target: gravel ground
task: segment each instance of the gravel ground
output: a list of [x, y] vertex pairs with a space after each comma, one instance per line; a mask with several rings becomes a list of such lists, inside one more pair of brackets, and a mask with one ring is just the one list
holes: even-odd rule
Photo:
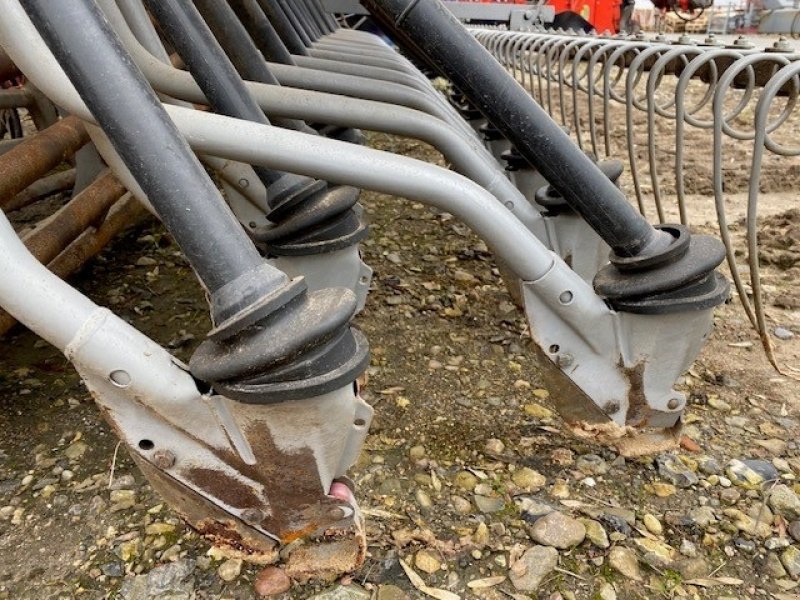
[[[486, 246], [451, 216], [394, 198], [366, 193], [361, 196], [372, 229], [362, 253], [376, 272], [367, 306], [356, 322], [370, 338], [372, 357], [365, 397], [378, 413], [354, 476], [368, 523], [369, 559], [358, 573], [329, 587], [295, 586], [282, 597], [331, 599], [472, 598], [624, 599], [643, 598], [800, 598], [800, 446], [797, 441], [799, 397], [794, 383], [770, 368], [738, 305], [720, 307], [714, 337], [681, 384], [691, 398], [682, 446], [673, 453], [626, 460], [610, 448], [570, 434], [553, 412], [532, 355], [526, 325], [507, 294]], [[159, 500], [104, 422], [66, 359], [33, 335], [18, 329], [0, 349], [0, 599], [87, 598], [162, 599], [251, 598], [259, 569], [212, 551]], [[185, 360], [209, 328], [205, 299], [176, 246], [157, 224], [151, 223], [122, 237], [74, 281], [94, 301], [108, 306]], [[796, 360], [800, 330], [796, 282], [800, 271], [798, 213], [783, 210], [763, 226], [775, 240], [768, 252], [785, 257], [765, 266], [775, 343], [783, 360]], [[395, 152], [436, 160], [429, 148], [406, 140], [375, 135], [370, 143]]]

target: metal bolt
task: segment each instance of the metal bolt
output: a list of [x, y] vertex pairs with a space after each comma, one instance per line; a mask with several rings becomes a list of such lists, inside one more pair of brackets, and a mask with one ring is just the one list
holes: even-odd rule
[[570, 366], [573, 362], [573, 355], [566, 353], [558, 356], [558, 364], [562, 367], [566, 367]]
[[337, 506], [338, 507], [332, 507], [328, 512], [328, 517], [333, 520], [340, 520], [345, 517], [345, 512], [342, 508]]
[[240, 516], [246, 522], [250, 524], [257, 524], [264, 520], [264, 515], [262, 511], [256, 508], [248, 508], [243, 510]]
[[667, 404], [668, 408], [673, 410], [678, 408], [681, 404], [681, 401], [677, 398], [671, 398]]
[[163, 470], [171, 468], [176, 462], [176, 458], [174, 454], [169, 450], [162, 449], [155, 452], [153, 456], [153, 462], [156, 467]]
[[249, 180], [245, 178], [241, 178], [239, 181], [239, 184], [241, 188], [247, 188], [249, 185]]
[[605, 414], [608, 415], [614, 414], [620, 410], [620, 405], [617, 403], [612, 401], [605, 404], [602, 409]]

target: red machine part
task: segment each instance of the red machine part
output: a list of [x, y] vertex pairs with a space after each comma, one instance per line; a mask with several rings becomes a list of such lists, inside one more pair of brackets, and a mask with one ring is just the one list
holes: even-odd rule
[[598, 32], [618, 32], [619, 30], [621, 0], [548, 0], [548, 4], [552, 5], [555, 8], [556, 14], [566, 11], [571, 11], [579, 15], [594, 26]]

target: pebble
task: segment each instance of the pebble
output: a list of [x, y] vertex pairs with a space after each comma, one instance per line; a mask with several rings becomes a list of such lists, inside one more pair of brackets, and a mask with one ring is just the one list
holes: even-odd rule
[[230, 582], [238, 578], [241, 572], [243, 563], [241, 559], [229, 559], [220, 564], [217, 570], [218, 575], [223, 581]]
[[687, 557], [692, 558], [696, 557], [698, 553], [697, 547], [694, 543], [687, 539], [683, 539], [679, 548], [679, 553]]
[[800, 541], [800, 521], [794, 521], [788, 525], [788, 529], [787, 529], [790, 536], [796, 541]]
[[456, 512], [460, 514], [468, 514], [472, 512], [472, 504], [466, 499], [460, 496], [451, 496], [451, 502]]
[[524, 411], [527, 415], [532, 417], [536, 419], [543, 420], [552, 418], [553, 412], [541, 405], [536, 403], [529, 403], [524, 406]]
[[100, 568], [101, 572], [105, 575], [109, 577], [122, 577], [124, 574], [124, 568], [122, 564], [118, 562], [114, 561], [115, 562], [104, 563]]
[[471, 473], [467, 471], [459, 471], [456, 475], [454, 479], [454, 484], [458, 487], [466, 491], [472, 491], [478, 483], [477, 477]]
[[790, 576], [796, 580], [800, 575], [800, 550], [795, 546], [790, 546], [785, 549], [781, 555], [781, 561], [784, 567]]
[[543, 546], [533, 546], [524, 552], [520, 558], [513, 563], [509, 572], [509, 578], [516, 589], [523, 592], [532, 592], [536, 590], [544, 579], [548, 575], [555, 569], [558, 563], [558, 553], [555, 548]]
[[400, 588], [394, 585], [381, 585], [378, 589], [376, 600], [409, 600], [407, 594]]
[[717, 521], [716, 515], [713, 509], [708, 506], [701, 506], [703, 507], [698, 507], [691, 510], [688, 515], [692, 522], [693, 522], [700, 528], [705, 529]]
[[765, 572], [770, 576], [776, 579], [786, 577], [787, 573], [778, 555], [770, 552], [767, 556], [765, 563]]
[[0, 508], [0, 519], [5, 520], [10, 519], [13, 514], [15, 510], [15, 506], [8, 505]]
[[794, 333], [791, 331], [783, 327], [776, 327], [773, 331], [775, 337], [781, 340], [790, 340], [794, 338]]
[[530, 492], [539, 491], [546, 483], [546, 477], [540, 473], [528, 467], [524, 467], [515, 471], [512, 476], [513, 483], [525, 491]]
[[607, 473], [609, 468], [607, 462], [600, 456], [593, 454], [586, 454], [578, 457], [575, 462], [576, 468], [584, 474], [587, 475], [602, 475]]
[[646, 529], [651, 533], [655, 535], [661, 535], [663, 532], [663, 527], [661, 523], [654, 515], [650, 514], [645, 514], [643, 518], [643, 523]]
[[800, 518], [800, 498], [788, 485], [780, 484], [773, 487], [768, 497], [769, 506], [776, 512], [789, 520], [794, 521]]
[[355, 584], [345, 586], [340, 585], [320, 593], [309, 598], [309, 600], [369, 600], [371, 596], [365, 589]]
[[617, 595], [615, 590], [611, 583], [605, 581], [601, 586], [598, 595], [600, 600], [617, 600]]
[[657, 457], [656, 462], [660, 476], [677, 487], [683, 488], [687, 488], [698, 483], [699, 479], [697, 475], [684, 464], [677, 455], [665, 454]]
[[608, 563], [610, 567], [625, 577], [635, 581], [642, 581], [643, 577], [635, 553], [631, 550], [622, 546], [615, 546], [610, 551], [608, 557]]
[[416, 553], [414, 561], [415, 566], [426, 573], [432, 574], [440, 570], [442, 564], [441, 562], [434, 552], [428, 549], [422, 549]]
[[64, 454], [69, 460], [74, 461], [80, 459], [85, 453], [88, 448], [87, 444], [81, 441], [77, 441], [66, 448]]
[[487, 514], [495, 513], [501, 511], [505, 506], [505, 502], [503, 498], [498, 496], [486, 496], [475, 494], [473, 498], [476, 505], [482, 513]]
[[502, 454], [505, 449], [505, 444], [501, 440], [494, 438], [486, 440], [484, 447], [485, 451], [490, 454]]
[[594, 545], [602, 549], [607, 549], [610, 545], [609, 536], [601, 524], [597, 520], [583, 518], [580, 522], [584, 525], [586, 532], [586, 538]]
[[657, 497], [664, 498], [672, 496], [676, 493], [676, 487], [671, 484], [663, 482], [655, 482], [651, 484], [653, 492]]
[[642, 553], [642, 558], [644, 562], [657, 568], [663, 568], [671, 565], [675, 557], [675, 551], [672, 547], [665, 543], [647, 538], [637, 538], [632, 541]]
[[702, 558], [690, 558], [688, 559], [683, 559], [677, 562], [674, 567], [680, 574], [686, 580], [704, 577], [708, 575], [711, 570], [706, 560]]
[[291, 580], [282, 569], [275, 567], [266, 567], [259, 572], [255, 581], [254, 588], [257, 594], [263, 597], [281, 594], [289, 590], [291, 586]]
[[568, 549], [581, 543], [586, 538], [586, 528], [580, 521], [556, 511], [542, 517], [529, 527], [529, 535], [535, 541], [543, 545], [563, 549]]
[[722, 468], [718, 461], [714, 457], [703, 456], [696, 459], [699, 471], [706, 475], [718, 475], [722, 472]]
[[782, 549], [788, 547], [790, 544], [790, 540], [784, 537], [771, 537], [764, 542], [764, 547], [768, 550], [772, 551]]

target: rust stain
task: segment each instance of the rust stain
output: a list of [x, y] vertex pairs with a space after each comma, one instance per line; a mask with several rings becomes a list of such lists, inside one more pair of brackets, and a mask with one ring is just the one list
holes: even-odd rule
[[644, 391], [644, 377], [645, 363], [641, 362], [631, 367], [624, 367], [620, 358], [619, 367], [630, 385], [628, 396], [628, 407], [626, 415], [626, 424], [635, 427], [646, 424], [652, 414], [652, 410], [647, 403]]
[[228, 505], [239, 508], [258, 508], [262, 506], [262, 502], [249, 486], [221, 471], [213, 469], [198, 467], [194, 467], [183, 471], [184, 476], [193, 483]]

